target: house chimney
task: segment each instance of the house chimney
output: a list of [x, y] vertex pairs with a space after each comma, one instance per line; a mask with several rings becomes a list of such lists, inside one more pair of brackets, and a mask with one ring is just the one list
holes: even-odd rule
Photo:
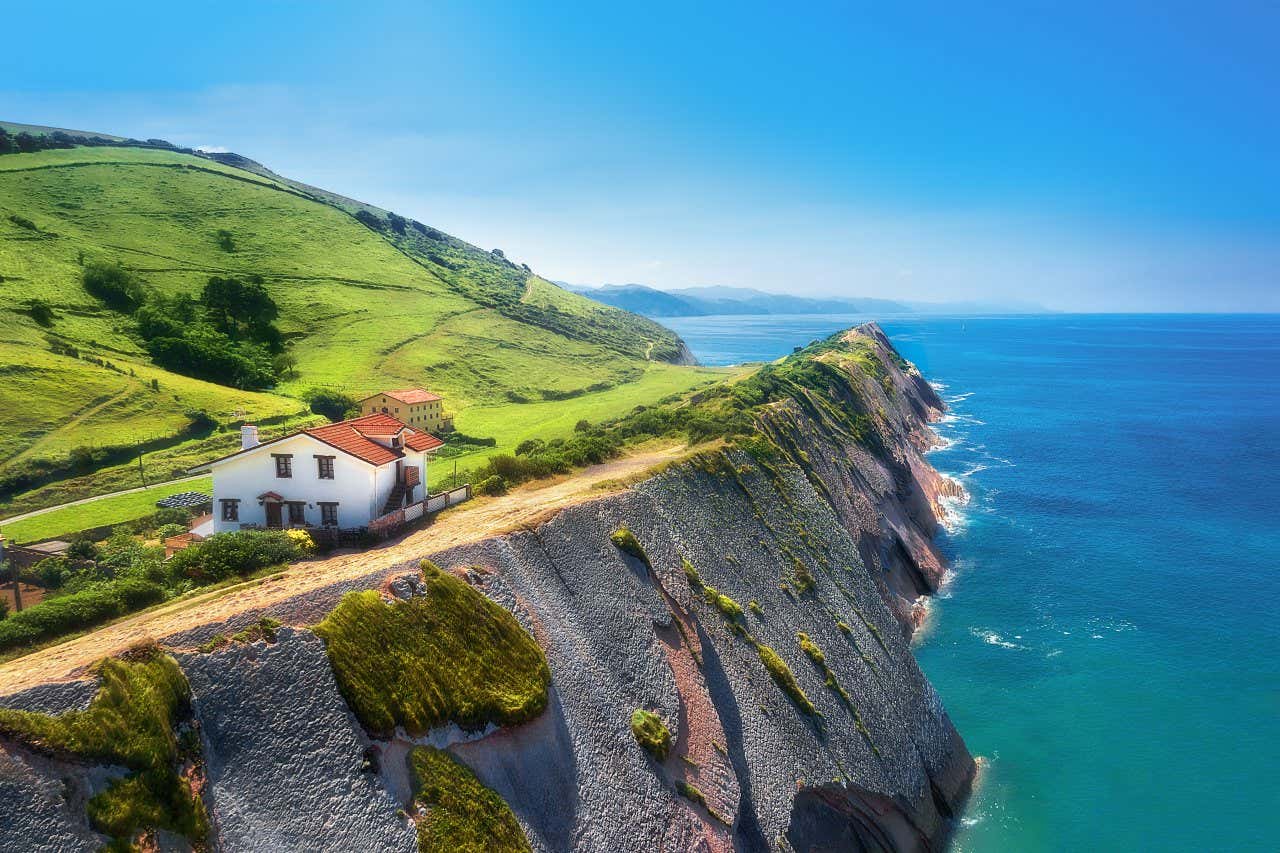
[[242, 450], [246, 450], [255, 447], [259, 444], [257, 425], [245, 424], [241, 428], [241, 438]]

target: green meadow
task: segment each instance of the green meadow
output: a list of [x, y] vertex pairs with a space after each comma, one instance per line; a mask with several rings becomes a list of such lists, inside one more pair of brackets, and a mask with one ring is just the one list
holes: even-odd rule
[[[457, 456], [460, 468], [512, 449], [525, 439], [566, 436], [581, 419], [597, 422], [717, 380], [727, 372], [672, 364], [681, 355], [678, 337], [653, 322], [564, 291], [509, 260], [384, 211], [276, 176], [253, 163], [252, 171], [173, 151], [136, 148], [82, 147], [0, 156], [0, 375], [0, 480], [42, 467], [58, 472], [32, 487], [0, 494], [0, 517], [141, 484], [135, 456], [142, 453], [148, 482], [169, 477], [235, 446], [237, 424], [248, 419], [281, 431], [312, 422], [303, 394], [321, 386], [357, 397], [390, 387], [424, 387], [443, 395], [462, 433], [496, 440], [496, 446]], [[158, 295], [197, 294], [211, 276], [262, 276], [281, 313], [277, 321], [295, 363], [293, 372], [268, 391], [247, 391], [172, 373], [152, 365], [130, 317], [100, 303], [81, 285], [84, 264], [117, 262]], [[47, 521], [3, 527], [11, 539], [35, 539], [61, 522]], [[147, 510], [134, 500], [123, 513]], [[66, 463], [77, 451], [84, 464]]]

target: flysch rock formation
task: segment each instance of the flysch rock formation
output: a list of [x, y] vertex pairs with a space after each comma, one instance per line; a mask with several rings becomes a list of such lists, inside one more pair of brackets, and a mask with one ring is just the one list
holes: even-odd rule
[[[855, 442], [846, 424], [810, 399], [775, 402], [761, 420], [777, 452], [706, 451], [622, 492], [569, 508], [537, 528], [422, 556], [459, 575], [513, 613], [544, 649], [553, 675], [548, 708], [532, 723], [480, 733], [442, 730], [418, 741], [446, 747], [510, 805], [535, 851], [942, 850], [973, 778], [975, 764], [910, 652], [909, 637], [920, 616], [919, 598], [936, 589], [945, 567], [934, 543], [941, 497], [954, 488], [922, 458], [943, 404], [917, 372], [900, 362], [877, 327], [855, 331], [881, 354], [888, 378], [851, 375], [847, 396], [829, 401], [872, 425], [874, 435]], [[321, 640], [304, 628], [282, 629], [275, 642], [237, 643], [205, 655], [191, 650], [214, 633], [237, 630], [265, 615], [299, 626], [316, 622], [348, 589], [378, 587], [400, 596], [414, 593], [409, 563], [254, 613], [164, 639], [187, 674], [204, 743], [213, 850], [410, 850], [416, 843], [408, 820], [407, 737], [371, 742], [337, 691]], [[0, 807], [15, 820], [0, 823], [0, 849], [93, 849], [103, 841], [59, 787], [92, 790], [94, 768], [58, 765], [11, 743], [0, 749]], [[639, 747], [629, 728], [636, 708], [657, 712], [672, 729], [672, 755], [660, 763]], [[776, 651], [818, 713], [808, 714], [780, 688], [763, 665], [757, 643]], [[744, 608], [739, 629], [707, 600], [683, 567], [687, 560], [702, 581]], [[22, 694], [0, 702], [46, 711], [85, 702], [83, 686], [54, 698]], [[609, 538], [622, 525], [634, 533], [648, 560], [621, 551]], [[802, 631], [822, 650], [833, 681], [797, 644]]]

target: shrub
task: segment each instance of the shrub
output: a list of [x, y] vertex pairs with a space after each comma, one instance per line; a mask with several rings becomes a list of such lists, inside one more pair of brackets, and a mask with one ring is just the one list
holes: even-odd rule
[[417, 823], [418, 845], [421, 853], [524, 853], [531, 849], [526, 836], [507, 803], [495, 792], [480, 783], [468, 768], [447, 752], [427, 746], [414, 748], [409, 759], [416, 803], [427, 812]]
[[309, 556], [315, 552], [315, 543], [311, 535], [305, 530], [295, 529], [285, 530], [285, 535], [293, 542], [299, 556]]
[[53, 325], [54, 316], [52, 308], [48, 303], [40, 299], [34, 299], [29, 301], [26, 313], [41, 327], [48, 328]]
[[230, 253], [234, 253], [236, 249], [233, 236], [231, 232], [221, 228], [217, 233], [217, 245], [224, 251]]
[[68, 633], [94, 627], [112, 619], [161, 601], [166, 597], [165, 589], [158, 584], [144, 580], [130, 578], [111, 582], [99, 583], [81, 591], [47, 599], [14, 615], [0, 623], [0, 651], [33, 644]]
[[190, 579], [199, 584], [208, 584], [239, 575], [243, 576], [266, 567], [290, 562], [299, 556], [298, 544], [286, 532], [271, 530], [245, 530], [218, 534], [176, 553], [168, 564], [173, 577]]
[[82, 284], [86, 291], [113, 309], [126, 313], [131, 313], [143, 302], [144, 294], [142, 286], [132, 274], [117, 263], [89, 262], [82, 271]]
[[73, 540], [65, 552], [68, 557], [73, 559], [94, 560], [98, 558], [100, 551], [98, 547], [91, 539], [81, 537]]
[[480, 481], [475, 487], [476, 494], [493, 496], [505, 494], [507, 490], [506, 484], [503, 478], [498, 475], [492, 475]]
[[630, 723], [632, 732], [638, 744], [657, 760], [661, 762], [668, 756], [672, 742], [672, 737], [670, 731], [658, 715], [643, 709], [636, 709], [632, 715]]
[[155, 530], [156, 538], [162, 540], [187, 532], [187, 526], [183, 524], [174, 524], [170, 523], [161, 525]]
[[334, 422], [341, 421], [358, 413], [358, 403], [354, 398], [335, 390], [319, 388], [313, 388], [303, 394], [303, 398], [308, 404], [312, 412], [323, 416]]
[[357, 717], [372, 733], [390, 733], [399, 725], [415, 736], [449, 721], [473, 730], [492, 722], [502, 725], [524, 722], [537, 716], [546, 708], [550, 674], [543, 651], [512, 614], [463, 581], [424, 560], [422, 570], [427, 592], [422, 596], [385, 603], [375, 590], [348, 593], [314, 630], [324, 641], [339, 688]]

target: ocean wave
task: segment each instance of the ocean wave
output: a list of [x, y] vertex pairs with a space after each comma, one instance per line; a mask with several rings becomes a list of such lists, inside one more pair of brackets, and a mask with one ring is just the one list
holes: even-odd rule
[[948, 534], [957, 535], [967, 527], [969, 520], [968, 514], [962, 509], [969, 504], [969, 496], [967, 492], [960, 496], [943, 495], [939, 499], [939, 505], [942, 511], [939, 523]]
[[987, 644], [1011, 650], [1027, 650], [1026, 646], [1007, 640], [996, 632], [983, 628], [974, 628], [970, 627], [970, 634], [980, 639]]

